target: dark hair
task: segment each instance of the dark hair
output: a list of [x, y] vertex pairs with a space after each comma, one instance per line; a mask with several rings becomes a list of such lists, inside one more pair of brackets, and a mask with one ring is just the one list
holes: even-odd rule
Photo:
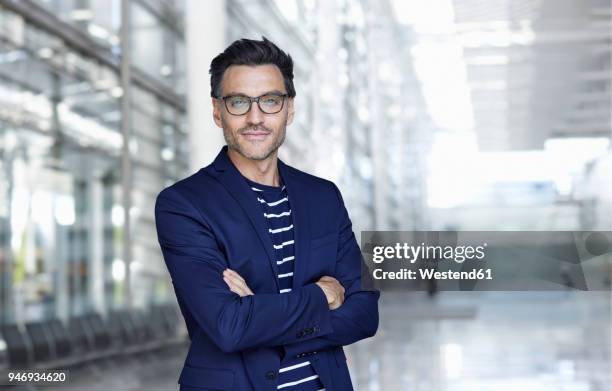
[[279, 48], [272, 42], [266, 38], [262, 36], [262, 40], [239, 39], [234, 42], [212, 60], [209, 72], [211, 76], [210, 80], [211, 86], [211, 96], [217, 98], [221, 96], [221, 83], [226, 69], [232, 65], [260, 65], [269, 64], [276, 65], [280, 70], [283, 76], [286, 90], [289, 97], [294, 97], [296, 93], [293, 83], [293, 61], [290, 55]]

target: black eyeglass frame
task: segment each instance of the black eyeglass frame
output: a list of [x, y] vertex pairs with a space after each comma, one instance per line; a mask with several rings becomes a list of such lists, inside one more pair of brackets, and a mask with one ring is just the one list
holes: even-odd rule
[[[247, 114], [251, 109], [253, 102], [256, 102], [260, 111], [265, 114], [276, 114], [283, 110], [284, 106], [285, 99], [289, 96], [287, 93], [283, 94], [273, 93], [269, 93], [256, 97], [251, 97], [244, 95], [237, 94], [235, 95], [229, 95], [216, 98], [224, 101], [225, 108], [228, 113], [235, 116], [242, 116]], [[227, 100], [234, 97], [242, 97], [250, 100], [248, 108], [246, 112], [242, 114], [235, 114], [231, 112], [227, 104]], [[263, 110], [260, 104], [260, 99], [266, 96], [273, 96], [282, 97], [281, 105], [278, 111], [271, 113]]]

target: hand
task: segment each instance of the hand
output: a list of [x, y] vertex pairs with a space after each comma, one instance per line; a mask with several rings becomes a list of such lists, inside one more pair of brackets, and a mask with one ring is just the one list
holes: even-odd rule
[[330, 310], [334, 310], [338, 308], [343, 304], [344, 300], [344, 296], [345, 290], [343, 286], [334, 278], [329, 276], [322, 276], [316, 283], [323, 291], [326, 297]]
[[232, 292], [236, 293], [242, 297], [254, 294], [250, 289], [243, 278], [236, 272], [230, 269], [225, 269], [223, 273], [223, 279], [228, 286]]

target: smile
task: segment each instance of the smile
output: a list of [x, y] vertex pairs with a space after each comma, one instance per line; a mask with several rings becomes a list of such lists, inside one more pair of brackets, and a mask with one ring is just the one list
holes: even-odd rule
[[244, 132], [246, 133], [242, 133], [242, 136], [248, 140], [262, 140], [266, 138], [270, 133], [266, 132]]

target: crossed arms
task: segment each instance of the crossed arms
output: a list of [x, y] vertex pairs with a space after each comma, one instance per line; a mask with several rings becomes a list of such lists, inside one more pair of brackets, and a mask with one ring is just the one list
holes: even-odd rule
[[156, 201], [155, 212], [158, 237], [164, 258], [177, 293], [199, 327], [225, 352], [236, 352], [253, 348], [282, 346], [286, 354], [295, 354], [349, 344], [374, 335], [378, 326], [378, 291], [361, 291], [361, 257], [342, 198], [336, 189], [342, 212], [337, 223], [340, 233], [335, 276], [324, 276], [318, 281], [284, 294], [252, 293], [245, 281], [243, 287], [236, 272], [226, 271], [227, 263], [206, 220], [188, 200], [171, 187], [161, 192]]

